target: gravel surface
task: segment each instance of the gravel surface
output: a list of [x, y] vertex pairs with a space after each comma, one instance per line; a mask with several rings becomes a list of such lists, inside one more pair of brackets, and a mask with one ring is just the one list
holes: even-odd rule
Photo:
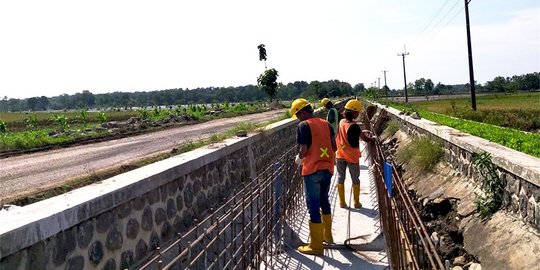
[[215, 133], [223, 132], [234, 127], [239, 123], [246, 122], [258, 123], [271, 120], [282, 115], [284, 110], [274, 110], [268, 112], [253, 114], [232, 118], [219, 119], [199, 124], [188, 125], [120, 139], [41, 152], [0, 159], [0, 202], [10, 198], [16, 198], [39, 191], [45, 190], [50, 187], [58, 186], [67, 181], [82, 177], [89, 176], [100, 171], [117, 168], [160, 153], [169, 152], [187, 139], [195, 140], [208, 137]]

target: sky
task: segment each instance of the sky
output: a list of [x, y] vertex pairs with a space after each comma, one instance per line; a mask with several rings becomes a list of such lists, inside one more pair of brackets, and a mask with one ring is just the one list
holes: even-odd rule
[[[130, 0], [60, 1], [59, 0], [0, 1], [0, 98], [26, 98], [43, 95], [49, 97], [89, 90], [94, 94], [118, 91], [132, 92], [184, 88], [241, 86], [256, 83], [257, 78], [264, 70], [264, 63], [259, 61], [257, 45], [264, 43], [267, 51], [267, 66], [278, 71], [278, 82], [342, 80], [351, 84], [384, 85], [384, 69], [388, 87], [399, 90], [404, 86], [402, 57], [397, 55], [405, 52], [407, 82], [422, 78], [446, 84], [463, 84], [469, 81], [464, 4], [463, 0], [336, 0], [332, 1], [276, 0], [271, 1], [249, 0], [148, 1]], [[475, 80], [480, 84], [499, 76], [511, 76], [540, 71], [540, 0], [470, 0], [469, 7]]]

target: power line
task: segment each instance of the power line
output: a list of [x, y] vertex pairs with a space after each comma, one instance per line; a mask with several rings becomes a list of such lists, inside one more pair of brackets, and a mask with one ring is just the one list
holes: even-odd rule
[[415, 40], [416, 41], [425, 31], [431, 24], [434, 20], [440, 13], [445, 6], [446, 6], [449, 1], [450, 0], [446, 0], [444, 3], [430, 20], [428, 23], [417, 37]]
[[461, 8], [458, 12], [453, 15], [451, 19], [447, 21], [445, 25], [440, 28], [439, 29], [432, 37], [434, 37], [443, 29], [452, 21], [456, 18], [456, 16], [460, 14], [465, 8], [464, 6], [463, 8]]
[[[430, 30], [425, 36], [424, 40], [427, 40], [431, 33], [440, 25], [443, 20], [447, 18], [451, 11], [453, 11], [456, 6], [459, 2], [459, 0], [456, 0], [456, 2], [450, 8], [437, 22]], [[420, 39], [419, 41], [421, 41]]]
[[430, 33], [439, 26], [439, 25], [450, 13], [455, 8], [459, 2], [460, 1], [456, 1], [454, 4], [445, 14], [437, 23], [430, 31], [426, 36], [429, 36]]

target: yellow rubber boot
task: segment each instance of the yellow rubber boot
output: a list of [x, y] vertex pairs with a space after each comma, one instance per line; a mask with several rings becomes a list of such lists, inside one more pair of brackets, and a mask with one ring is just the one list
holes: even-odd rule
[[339, 197], [340, 205], [341, 208], [346, 208], [347, 206], [346, 202], [345, 201], [345, 197], [344, 184], [337, 184], [337, 188]]
[[354, 184], [352, 185], [353, 191], [354, 207], [357, 208], [361, 208], [362, 206], [362, 205], [359, 200], [360, 192], [360, 185], [358, 184]]
[[323, 255], [324, 252], [323, 247], [323, 224], [321, 223], [314, 223], [310, 222], [309, 225], [311, 241], [308, 245], [298, 247], [298, 251], [305, 254], [314, 255]]
[[328, 244], [332, 244], [334, 243], [332, 235], [332, 223], [331, 214], [323, 214], [322, 217], [322, 221], [324, 229], [323, 234], [323, 240]]

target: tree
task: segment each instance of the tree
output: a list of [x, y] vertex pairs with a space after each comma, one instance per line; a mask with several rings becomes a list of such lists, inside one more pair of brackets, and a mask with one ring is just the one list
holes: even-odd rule
[[260, 75], [257, 80], [258, 85], [269, 97], [271, 101], [273, 100], [277, 92], [278, 88], [277, 80], [278, 74], [277, 70], [276, 70], [272, 68], [267, 70]]
[[424, 87], [426, 80], [423, 78], [419, 79], [417, 79], [414, 83], [414, 91], [412, 93], [415, 95], [420, 95], [424, 94]]
[[324, 90], [323, 86], [320, 82], [316, 80], [309, 83], [308, 88], [306, 89], [308, 93], [307, 95], [309, 96], [313, 96], [313, 95], [318, 98], [322, 98], [326, 96], [326, 92]]
[[80, 103], [81, 101], [82, 106], [87, 107], [89, 108], [94, 106], [95, 102], [95, 99], [93, 94], [88, 90], [83, 90], [80, 99], [81, 97]]
[[522, 82], [523, 83], [521, 88], [524, 90], [535, 90], [540, 89], [540, 73], [536, 72], [532, 73], [529, 73], [522, 76], [523, 77]]
[[489, 91], [490, 90], [497, 92], [504, 92], [506, 88], [507, 82], [505, 78], [501, 76], [497, 76], [491, 81], [486, 82], [486, 87]]
[[38, 100], [38, 109], [44, 111], [48, 109], [49, 105], [50, 105], [49, 100], [46, 96], [40, 96]]
[[257, 46], [257, 47], [259, 51], [259, 59], [260, 61], [264, 61], [265, 67], [265, 71], [267, 68], [266, 64], [267, 56], [265, 46], [264, 44], [261, 44]]
[[354, 93], [358, 95], [361, 95], [366, 89], [363, 83], [359, 83], [355, 85], [353, 89]]
[[382, 93], [383, 92], [385, 96], [390, 95], [389, 91], [390, 91], [389, 87], [386, 85], [384, 85], [382, 89]]
[[424, 87], [425, 93], [426, 95], [430, 95], [432, 93], [434, 88], [434, 84], [431, 79], [427, 79], [425, 82]]
[[446, 85], [445, 85], [440, 82], [435, 86], [435, 87], [433, 91], [434, 96], [435, 95], [439, 95], [445, 91], [446, 89]]
[[1, 100], [0, 101], [0, 112], [7, 112], [8, 110], [8, 105], [7, 107], [8, 102], [8, 98], [7, 96], [3, 96], [5, 97]]
[[362, 96], [363, 96], [370, 99], [378, 99], [380, 96], [381, 98], [381, 89], [380, 89], [376, 87], [371, 87], [362, 92]]
[[33, 111], [37, 111], [38, 109], [38, 98], [36, 97], [31, 97], [33, 98], [28, 98], [26, 101], [26, 103], [28, 110]]

